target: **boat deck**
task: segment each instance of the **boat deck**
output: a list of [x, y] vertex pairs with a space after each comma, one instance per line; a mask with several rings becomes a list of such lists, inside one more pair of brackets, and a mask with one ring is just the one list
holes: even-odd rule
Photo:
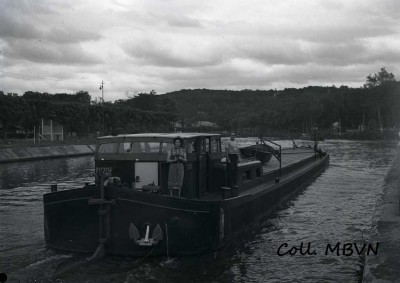
[[[309, 148], [298, 148], [296, 149], [282, 149], [282, 170], [290, 166], [300, 162], [311, 157], [315, 156], [314, 150]], [[259, 185], [245, 189], [240, 189], [239, 195], [246, 194], [254, 194], [262, 190], [270, 188], [275, 184], [275, 180], [271, 178], [271, 181], [264, 182]], [[274, 176], [279, 169], [279, 161], [274, 157], [272, 157], [271, 161], [263, 166], [263, 175], [273, 174]], [[213, 193], [204, 196], [201, 200], [221, 200], [222, 198], [221, 193]], [[282, 173], [282, 180], [291, 176], [297, 172], [297, 170], [291, 171], [290, 169], [288, 173]], [[307, 167], [307, 166], [301, 168], [303, 169]]]
[[[309, 148], [299, 148], [295, 149], [282, 149], [282, 168], [289, 166], [307, 158], [308, 158], [315, 155], [314, 150]], [[263, 166], [263, 174], [268, 174], [273, 171], [279, 169], [279, 161], [274, 157], [272, 157], [271, 161]]]

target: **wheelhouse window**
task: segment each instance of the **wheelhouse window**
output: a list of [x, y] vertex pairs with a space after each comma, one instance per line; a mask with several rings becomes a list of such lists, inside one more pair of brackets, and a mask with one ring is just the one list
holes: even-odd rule
[[128, 142], [120, 143], [119, 152], [122, 153], [160, 153], [161, 148], [163, 143], [159, 142], [139, 142], [133, 141], [135, 142]]
[[[173, 147], [174, 149], [174, 145], [171, 140], [171, 142], [166, 142], [162, 143], [162, 150], [161, 148], [162, 153], [168, 153]], [[182, 148], [184, 149], [187, 148], [194, 151], [188, 151], [189, 153], [191, 152], [195, 152], [195, 148], [191, 146], [195, 144], [187, 141], [184, 141]]]
[[162, 144], [162, 153], [167, 153], [175, 146], [172, 143], [172, 142], [167, 143], [165, 142], [163, 143]]
[[99, 149], [98, 147], [98, 152], [101, 153], [117, 153], [118, 145], [118, 143], [106, 143], [104, 144], [100, 144]]
[[221, 145], [220, 140], [214, 139], [212, 139], [211, 142], [211, 152], [213, 153], [217, 153], [221, 152]]
[[187, 152], [190, 153], [195, 153], [196, 151], [196, 141], [188, 141], [187, 144]]

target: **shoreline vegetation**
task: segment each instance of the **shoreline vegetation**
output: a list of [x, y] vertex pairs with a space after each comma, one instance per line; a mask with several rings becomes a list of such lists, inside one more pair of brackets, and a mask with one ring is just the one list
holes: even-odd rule
[[[62, 141], [42, 141], [38, 144], [37, 140], [34, 144], [32, 138], [28, 139], [23, 138], [19, 139], [8, 139], [6, 140], [0, 139], [0, 149], [15, 148], [42, 147], [60, 146], [77, 145], [96, 145], [96, 137], [84, 137], [79, 139], [69, 139]], [[361, 132], [349, 132], [338, 134], [321, 133], [321, 135], [324, 139], [335, 140], [375, 140], [398, 141], [399, 139], [397, 130], [386, 130], [382, 132], [378, 131], [367, 131], [369, 130]], [[267, 138], [273, 137], [277, 138], [299, 140], [298, 135], [291, 135], [282, 131], [271, 132], [272, 135], [263, 136]], [[210, 132], [219, 133], [226, 137], [230, 136], [228, 131], [215, 131], [215, 129], [209, 128], [204, 128], [199, 132]], [[244, 135], [239, 132], [237, 137], [259, 137], [256, 135]]]
[[[5, 94], [0, 89], [0, 147], [9, 147], [29, 140], [33, 141], [33, 137], [43, 137], [43, 120], [50, 121], [62, 126], [62, 143], [75, 143], [86, 139], [93, 140], [98, 136], [123, 134], [128, 133], [188, 131], [197, 132], [215, 132], [227, 135], [233, 130], [240, 136], [252, 136], [275, 137], [297, 139], [303, 137], [313, 138], [315, 132], [323, 139], [381, 139], [392, 140], [397, 139], [400, 125], [400, 82], [395, 80], [394, 75], [382, 67], [378, 74], [369, 75], [364, 86], [360, 88], [352, 88], [345, 86], [311, 86], [297, 89], [289, 88], [282, 90], [252, 90], [248, 89], [237, 91], [230, 90], [186, 89], [158, 95], [154, 90], [147, 93], [141, 93], [112, 102], [92, 101], [88, 91], [80, 91], [74, 94], [60, 93], [53, 94], [28, 91], [21, 95], [10, 93]], [[52, 143], [43, 139], [36, 146]]]

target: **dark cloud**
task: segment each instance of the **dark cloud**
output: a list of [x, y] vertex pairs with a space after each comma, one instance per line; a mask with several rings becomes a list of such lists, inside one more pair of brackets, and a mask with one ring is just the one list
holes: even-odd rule
[[341, 66], [343, 67], [351, 65], [379, 63], [384, 65], [387, 64], [400, 63], [400, 53], [388, 44], [379, 45], [375, 47], [371, 45], [370, 41], [359, 40], [348, 43], [320, 43], [311, 44], [309, 50], [310, 57], [311, 57], [309, 62], [311, 62], [323, 65]]
[[337, 66], [343, 66], [362, 63], [366, 60], [366, 53], [368, 53], [368, 48], [362, 42], [356, 41], [357, 42], [345, 43], [316, 43], [311, 45], [310, 50], [310, 55], [311, 59], [310, 62], [322, 64], [327, 64]]
[[241, 57], [259, 61], [263, 63], [270, 64], [277, 64], [294, 65], [303, 64], [309, 62], [311, 58], [311, 56], [308, 52], [304, 50], [299, 42], [292, 41], [272, 42], [255, 40], [247, 42], [241, 46], [239, 45], [238, 49], [238, 53]]
[[173, 17], [167, 20], [168, 25], [173, 26], [171, 27], [189, 28], [193, 28], [193, 27], [197, 28], [202, 27], [202, 26], [199, 20], [192, 18], [184, 16], [179, 16], [177, 17]]
[[60, 8], [70, 10], [71, 8], [65, 5], [58, 6], [54, 6], [50, 3], [45, 4], [45, 1], [33, 1], [34, 3], [16, 0], [18, 1], [2, 1], [7, 4], [1, 5], [0, 16], [0, 38], [6, 41], [13, 39], [23, 39], [46, 40], [50, 42], [65, 43], [76, 43], [93, 40], [98, 40], [102, 37], [99, 34], [92, 31], [88, 31], [83, 27], [76, 28], [73, 23], [68, 23], [63, 19], [63, 15], [58, 12]]
[[0, 14], [5, 15], [19, 16], [34, 15], [40, 15], [40, 16], [58, 13], [57, 10], [57, 6], [65, 10], [71, 5], [66, 2], [64, 3], [56, 3], [51, 1], [41, 0], [33, 0], [29, 1], [23, 0], [15, 0], [11, 1], [0, 1]]
[[80, 45], [59, 44], [49, 43], [51, 42], [20, 40], [15, 40], [5, 47], [4, 55], [11, 59], [21, 62], [23, 60], [34, 62], [50, 64], [67, 64], [90, 65], [98, 64], [102, 63], [102, 60], [84, 50]]
[[56, 27], [49, 30], [49, 31], [45, 33], [44, 38], [48, 41], [50, 41], [58, 43], [77, 43], [86, 41], [90, 41], [102, 39], [100, 35], [96, 33], [83, 30], [78, 30], [74, 28], [70, 28], [62, 26], [59, 27]]
[[0, 38], [6, 39], [13, 38], [35, 39], [43, 37], [43, 33], [36, 27], [30, 23], [22, 20], [21, 18], [13, 16], [12, 14], [5, 14], [4, 11], [0, 13]]
[[370, 25], [354, 23], [349, 23], [348, 25], [341, 23], [336, 25], [331, 24], [327, 26], [322, 25], [318, 27], [318, 26], [307, 27], [307, 29], [300, 30], [296, 29], [284, 31], [289, 37], [293, 38], [297, 38], [314, 42], [337, 43], [345, 43], [350, 42], [361, 39], [387, 35], [392, 35], [397, 33], [396, 27], [392, 27], [383, 25]]
[[172, 67], [195, 67], [218, 64], [223, 60], [222, 55], [218, 50], [195, 50], [195, 47], [190, 53], [190, 46], [186, 45], [174, 45], [167, 42], [158, 42], [150, 40], [145, 40], [140, 42], [127, 44], [128, 45], [123, 46], [123, 50], [130, 56], [136, 59], [144, 65], [148, 65]]
[[33, 25], [26, 21], [24, 21], [20, 18], [15, 18], [7, 15], [3, 17], [0, 17], [0, 36], [3, 40], [8, 41], [11, 39], [45, 40], [50, 42], [65, 43], [76, 43], [94, 40], [99, 40], [101, 36], [95, 33], [83, 30], [78, 30], [73, 27], [66, 27], [61, 23], [57, 26], [44, 27], [39, 25]]

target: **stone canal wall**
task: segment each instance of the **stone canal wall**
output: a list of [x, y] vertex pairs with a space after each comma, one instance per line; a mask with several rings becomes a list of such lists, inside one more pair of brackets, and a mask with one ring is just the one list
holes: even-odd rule
[[377, 256], [366, 256], [365, 260], [363, 280], [364, 283], [369, 282], [379, 283], [392, 282], [400, 282], [400, 194], [400, 142], [397, 148], [397, 157], [392, 164], [383, 184], [383, 193], [382, 198], [378, 201], [372, 227], [371, 243], [379, 242], [379, 249]]
[[95, 149], [94, 145], [59, 145], [55, 146], [32, 147], [20, 148], [0, 148], [0, 163], [37, 160], [54, 158], [71, 157], [78, 156], [93, 155]]

